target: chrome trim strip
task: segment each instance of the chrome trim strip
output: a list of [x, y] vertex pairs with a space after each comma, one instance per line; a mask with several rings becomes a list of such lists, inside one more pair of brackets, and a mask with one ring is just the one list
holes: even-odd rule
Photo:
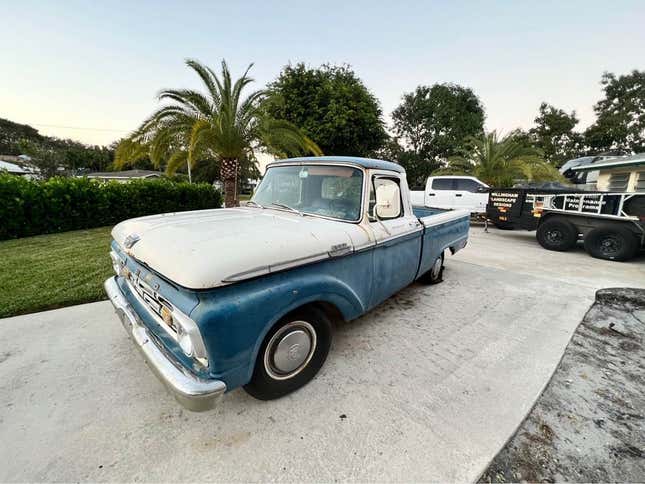
[[355, 247], [354, 250], [355, 253], [358, 252], [374, 248], [377, 245], [375, 240], [371, 240], [366, 243]]
[[431, 227], [439, 225], [455, 220], [466, 217], [466, 218], [470, 219], [470, 212], [467, 210], [461, 210], [451, 210], [443, 213], [432, 215], [425, 217], [419, 219], [422, 224], [426, 227]]
[[404, 237], [423, 231], [423, 227], [419, 227], [421, 228], [416, 228], [413, 230], [403, 233], [398, 234], [379, 240], [377, 240], [376, 244], [377, 246], [384, 243], [389, 242], [396, 239]]
[[310, 263], [317, 262], [325, 259], [332, 258], [328, 252], [317, 254], [292, 260], [279, 263], [269, 266], [269, 272], [276, 272], [287, 269]]
[[104, 287], [111, 302], [124, 327], [143, 356], [146, 362], [153, 372], [164, 384], [182, 406], [191, 411], [203, 411], [213, 409], [227, 389], [225, 383], [219, 380], [204, 380], [189, 373], [171, 358], [156, 342], [150, 335], [147, 328], [140, 321], [132, 307], [128, 302], [118, 285], [114, 276], [105, 281]]
[[248, 279], [272, 273], [310, 263], [320, 261], [325, 259], [332, 258], [329, 252], [325, 252], [287, 261], [280, 262], [269, 266], [262, 266], [238, 273], [233, 274], [222, 279], [222, 282], [228, 283], [239, 282]]

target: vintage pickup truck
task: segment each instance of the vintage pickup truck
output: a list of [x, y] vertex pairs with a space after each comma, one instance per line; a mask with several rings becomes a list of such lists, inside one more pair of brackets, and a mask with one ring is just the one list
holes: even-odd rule
[[404, 170], [400, 165], [385, 161], [348, 157], [291, 158], [270, 164], [250, 203], [241, 207], [155, 215], [125, 221], [114, 227], [111, 255], [116, 276], [105, 281], [105, 288], [124, 326], [154, 372], [182, 405], [195, 412], [212, 408], [224, 392], [241, 386], [258, 399], [274, 399], [297, 389], [313, 378], [325, 361], [330, 345], [334, 320], [354, 320], [415, 280], [433, 283], [441, 280], [445, 251], [456, 252], [466, 245], [469, 227], [469, 212], [412, 207]]

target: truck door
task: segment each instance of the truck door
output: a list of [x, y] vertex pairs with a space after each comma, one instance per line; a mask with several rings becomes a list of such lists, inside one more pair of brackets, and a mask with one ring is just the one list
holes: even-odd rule
[[423, 228], [417, 218], [412, 214], [407, 187], [404, 180], [395, 172], [373, 172], [370, 179], [368, 213], [370, 225], [375, 237], [376, 245], [374, 251], [373, 289], [370, 301], [370, 308], [378, 304], [413, 281], [418, 267], [422, 239], [420, 235]]
[[431, 177], [427, 180], [425, 206], [430, 207], [441, 208], [446, 209], [453, 208], [454, 200], [454, 178], [448, 177]]
[[486, 186], [471, 178], [457, 178], [455, 181], [455, 190], [454, 195], [455, 199], [454, 208], [463, 209], [467, 210], [471, 212], [482, 213], [486, 211], [486, 206], [488, 198], [488, 193], [479, 191]]

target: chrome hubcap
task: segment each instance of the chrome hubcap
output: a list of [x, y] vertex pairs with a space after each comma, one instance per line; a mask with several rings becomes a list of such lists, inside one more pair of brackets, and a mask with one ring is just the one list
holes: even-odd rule
[[275, 379], [282, 380], [290, 378], [294, 376], [304, 369], [311, 359], [316, 347], [316, 334], [314, 329], [308, 322], [302, 321], [294, 321], [284, 326], [273, 335], [266, 348], [264, 358], [265, 369], [270, 376]]

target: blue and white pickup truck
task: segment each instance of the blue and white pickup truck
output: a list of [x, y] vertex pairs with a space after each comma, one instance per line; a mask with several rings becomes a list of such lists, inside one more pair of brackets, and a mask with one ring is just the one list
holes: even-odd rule
[[308, 383], [322, 367], [330, 348], [333, 321], [356, 319], [417, 279], [429, 283], [441, 281], [445, 251], [456, 252], [466, 245], [469, 227], [469, 212], [412, 207], [404, 170], [400, 165], [385, 161], [348, 157], [291, 158], [270, 164], [251, 201], [243, 207], [155, 215], [125, 221], [114, 227], [111, 255], [116, 276], [105, 281], [105, 289], [125, 327], [153, 371], [182, 405], [195, 412], [212, 408], [224, 392], [241, 386], [258, 399], [276, 399]]

